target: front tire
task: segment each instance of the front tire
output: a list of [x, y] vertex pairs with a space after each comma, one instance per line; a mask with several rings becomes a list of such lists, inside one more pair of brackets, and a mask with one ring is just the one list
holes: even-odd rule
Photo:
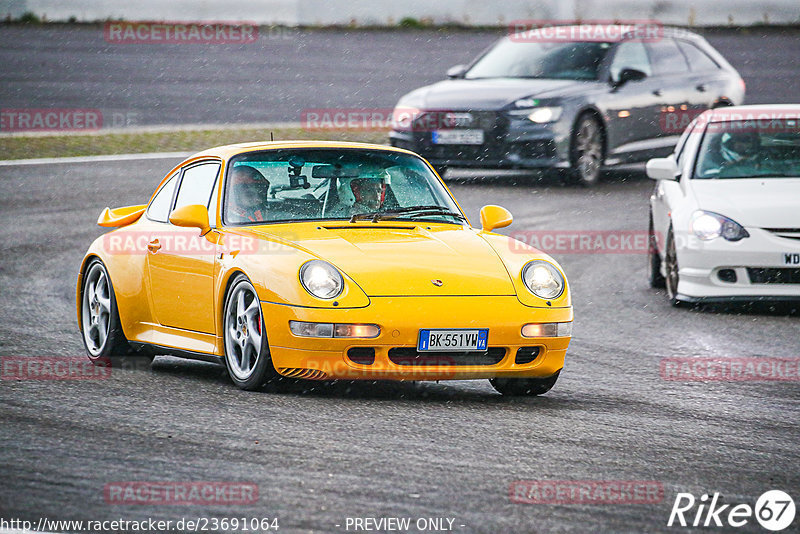
[[239, 274], [231, 283], [225, 303], [223, 315], [223, 331], [225, 362], [229, 376], [236, 386], [245, 390], [255, 390], [267, 383], [280, 377], [271, 361], [266, 331], [259, 299], [255, 289], [246, 276]]
[[665, 282], [667, 297], [672, 306], [677, 306], [681, 303], [678, 299], [679, 271], [673, 230], [670, 228], [668, 233], [666, 245], [665, 262], [666, 277]]
[[83, 342], [89, 358], [95, 365], [104, 366], [110, 363], [115, 367], [144, 360], [148, 363], [153, 359], [152, 355], [134, 352], [124, 334], [120, 321], [118, 308], [112, 283], [104, 263], [98, 259], [94, 259], [87, 266], [82, 279], [80, 324]]
[[583, 114], [578, 120], [572, 134], [570, 153], [570, 161], [571, 165], [570, 174], [572, 182], [585, 187], [593, 187], [599, 182], [601, 170], [604, 160], [604, 136], [602, 127], [597, 118], [590, 114]]
[[549, 391], [555, 384], [560, 373], [560, 370], [553, 375], [545, 378], [494, 378], [489, 380], [492, 386], [500, 393], [505, 396], [535, 396], [543, 394]]
[[654, 228], [653, 216], [651, 211], [649, 219], [649, 224], [648, 239], [649, 243], [648, 252], [648, 277], [650, 288], [665, 288], [666, 278], [661, 274], [661, 267], [662, 261], [658, 251], [657, 240]]

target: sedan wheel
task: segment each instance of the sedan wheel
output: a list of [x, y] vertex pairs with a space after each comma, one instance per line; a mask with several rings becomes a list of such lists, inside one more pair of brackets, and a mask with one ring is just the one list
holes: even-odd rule
[[232, 284], [226, 300], [223, 325], [224, 333], [225, 362], [231, 379], [238, 387], [248, 390], [257, 389], [270, 379], [278, 376], [271, 362], [260, 301], [252, 284], [242, 274]]
[[678, 291], [679, 276], [676, 250], [673, 231], [670, 229], [667, 238], [665, 260], [666, 280], [666, 286], [667, 296], [670, 302], [673, 306], [677, 306], [680, 302], [677, 298]]
[[573, 135], [571, 160], [572, 168], [572, 176], [577, 183], [586, 187], [594, 186], [599, 181], [600, 173], [604, 158], [603, 153], [603, 134], [601, 126], [595, 118], [589, 115], [585, 115], [579, 119]]

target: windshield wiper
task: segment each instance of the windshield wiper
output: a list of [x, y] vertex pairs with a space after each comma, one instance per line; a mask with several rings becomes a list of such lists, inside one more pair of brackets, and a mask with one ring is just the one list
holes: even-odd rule
[[389, 220], [398, 219], [404, 217], [417, 217], [429, 215], [439, 215], [452, 216], [463, 220], [467, 220], [462, 214], [453, 212], [447, 208], [437, 205], [427, 205], [423, 206], [417, 206], [388, 210], [380, 212], [354, 214], [350, 219], [351, 223], [361, 220], [371, 219], [373, 223], [382, 220]]

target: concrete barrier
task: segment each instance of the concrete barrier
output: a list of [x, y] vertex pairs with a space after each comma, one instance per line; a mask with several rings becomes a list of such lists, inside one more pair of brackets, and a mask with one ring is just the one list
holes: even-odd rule
[[223, 2], [211, 2], [204, 0], [135, 0], [108, 0], [101, 2], [93, 0], [0, 0], [0, 17], [16, 18], [29, 11], [49, 21], [66, 21], [73, 17], [80, 22], [110, 19], [176, 21], [250, 21], [259, 23], [294, 26], [301, 25], [396, 25], [407, 16], [426, 23], [501, 26], [518, 19], [652, 19], [667, 24], [696, 26], [774, 24], [800, 24], [800, 2], [796, 0], [597, 0], [499, 0], [490, 3], [483, 0], [406, 0], [402, 2], [391, 0], [227, 0]]

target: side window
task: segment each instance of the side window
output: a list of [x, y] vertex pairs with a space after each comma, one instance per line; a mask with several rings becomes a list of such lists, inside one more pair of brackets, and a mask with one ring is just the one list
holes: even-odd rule
[[683, 73], [687, 72], [689, 68], [685, 58], [673, 39], [663, 39], [648, 44], [649, 53], [655, 75], [661, 75]]
[[174, 209], [193, 204], [199, 204], [208, 207], [212, 193], [220, 167], [220, 163], [206, 163], [190, 167], [184, 170], [182, 179], [179, 188]]
[[147, 210], [147, 218], [154, 221], [161, 222], [167, 222], [174, 190], [180, 172], [177, 172], [169, 178], [161, 189], [157, 193], [151, 202]]
[[681, 40], [677, 41], [680, 50], [684, 53], [692, 71], [702, 71], [717, 70], [721, 67], [704, 52], [693, 44]]
[[624, 42], [617, 47], [614, 58], [610, 67], [610, 74], [613, 80], [618, 80], [621, 70], [626, 68], [639, 70], [648, 76], [652, 76], [652, 71], [646, 50], [643, 44], [639, 42]]

